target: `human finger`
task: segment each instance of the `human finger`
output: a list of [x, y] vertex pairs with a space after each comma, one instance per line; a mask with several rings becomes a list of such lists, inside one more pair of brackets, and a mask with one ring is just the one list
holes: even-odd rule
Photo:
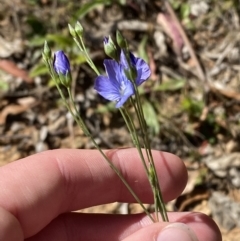
[[70, 241], [93, 240], [103, 241], [107, 240], [138, 241], [145, 240], [143, 241], [162, 240], [167, 241], [167, 240], [190, 241], [221, 241], [221, 235], [219, 229], [211, 218], [201, 213], [190, 213], [192, 212], [180, 213], [173, 212], [169, 214], [170, 222], [161, 222], [153, 224], [149, 217], [144, 214], [132, 215], [117, 215], [95, 214], [70, 213], [61, 215], [50, 223], [48, 226], [35, 236], [29, 239], [28, 241], [49, 241], [54, 240], [63, 241], [72, 240]]
[[[0, 184], [3, 191], [0, 194], [0, 206], [4, 208], [18, 218], [26, 238], [38, 232], [44, 227], [53, 219], [62, 213], [91, 206], [118, 201], [127, 202], [134, 202], [134, 199], [115, 173], [101, 156], [98, 151], [80, 150], [54, 150], [34, 155], [0, 168]], [[105, 153], [117, 167], [132, 188], [143, 202], [150, 203], [153, 201], [150, 186], [137, 152], [135, 149], [108, 150]], [[165, 201], [171, 200], [180, 194], [186, 184], [187, 176], [185, 167], [181, 160], [177, 157], [169, 153], [164, 153], [157, 151], [153, 151], [153, 156], [155, 161], [160, 183]]]

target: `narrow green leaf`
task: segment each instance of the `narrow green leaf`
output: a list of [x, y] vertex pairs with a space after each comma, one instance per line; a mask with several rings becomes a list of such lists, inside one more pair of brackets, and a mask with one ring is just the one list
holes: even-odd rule
[[98, 113], [102, 113], [102, 114], [110, 112], [116, 112], [117, 110], [115, 106], [115, 103], [111, 102], [108, 103], [97, 108], [96, 111]]
[[143, 58], [146, 62], [148, 62], [148, 58], [146, 50], [146, 44], [148, 39], [148, 35], [144, 35], [144, 37], [142, 39], [138, 48], [139, 57]]
[[186, 80], [184, 79], [170, 79], [169, 81], [162, 83], [156, 87], [155, 86], [154, 91], [175, 91], [183, 88], [186, 83]]
[[58, 47], [62, 49], [66, 49], [67, 47], [71, 47], [73, 44], [74, 43], [71, 37], [69, 36], [65, 36], [61, 34], [49, 34], [46, 36], [46, 40], [49, 41], [51, 41], [55, 43], [55, 44], [59, 46]]
[[142, 104], [145, 119], [147, 124], [150, 129], [151, 132], [156, 135], [157, 134], [159, 133], [160, 129], [160, 125], [158, 119], [157, 114], [154, 108], [151, 103], [146, 100], [144, 100], [143, 105]]
[[30, 72], [30, 77], [34, 77], [42, 75], [49, 73], [48, 70], [48, 69], [44, 63], [40, 63], [34, 67]]
[[36, 36], [32, 38], [28, 41], [29, 46], [33, 47], [37, 47], [41, 46], [41, 47], [43, 46], [46, 39], [44, 35], [43, 37], [41, 36]]
[[92, 1], [87, 3], [83, 5], [77, 13], [76, 12], [77, 17], [81, 19], [82, 18], [88, 13], [98, 6], [103, 4], [106, 5], [110, 4], [113, 1], [109, 0], [92, 0]]
[[180, 11], [181, 17], [182, 19], [189, 18], [190, 12], [190, 5], [187, 3], [185, 3], [181, 5]]

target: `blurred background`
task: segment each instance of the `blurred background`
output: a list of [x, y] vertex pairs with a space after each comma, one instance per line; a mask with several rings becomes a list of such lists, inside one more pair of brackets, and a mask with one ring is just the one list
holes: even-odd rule
[[[93, 88], [95, 74], [89, 67], [69, 34], [67, 23], [74, 25], [76, 21], [80, 21], [84, 28], [84, 39], [91, 57], [101, 71], [104, 72], [103, 61], [106, 56], [103, 51], [103, 37], [110, 35], [114, 38], [117, 28], [129, 42], [131, 52], [149, 62], [152, 73], [150, 79], [140, 88], [142, 103], [152, 142], [152, 148], [173, 153], [182, 158], [188, 168], [189, 176], [188, 184], [183, 194], [177, 199], [168, 204], [168, 210], [189, 211], [199, 211], [211, 216], [220, 226], [224, 241], [240, 241], [240, 54], [240, 4], [238, 0], [173, 0], [169, 1], [159, 0], [84, 0], [11, 0], [0, 0], [0, 166], [26, 156], [49, 149], [64, 148], [93, 148], [92, 144], [76, 125], [65, 108], [41, 58], [43, 44], [46, 39], [53, 50], [64, 50], [71, 62], [73, 78], [72, 89], [80, 112], [97, 141], [102, 148], [130, 147], [132, 143], [121, 116], [114, 106], [96, 94]], [[112, 212], [117, 213], [140, 212], [138, 205], [130, 205], [115, 203], [85, 210], [87, 212]]]

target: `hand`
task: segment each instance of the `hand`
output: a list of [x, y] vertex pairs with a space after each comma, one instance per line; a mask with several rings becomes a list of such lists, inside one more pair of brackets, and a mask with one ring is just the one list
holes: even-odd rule
[[[21, 241], [25, 240], [32, 241], [109, 241], [115, 241], [119, 240], [126, 241], [159, 241], [163, 240], [194, 241], [221, 241], [221, 234], [213, 221], [205, 215], [200, 213], [179, 213], [175, 212], [169, 213], [170, 223], [154, 223], [144, 214], [128, 215], [94, 214], [74, 213], [70, 212], [92, 206], [114, 202], [136, 202], [111, 168], [96, 150], [53, 150], [34, 155], [12, 163], [0, 168], [0, 241]], [[151, 191], [146, 175], [135, 149], [105, 150], [107, 155], [119, 169], [141, 200], [145, 203], [153, 203]], [[187, 182], [187, 173], [183, 162], [177, 157], [169, 153], [153, 151], [153, 154], [165, 201], [173, 200], [181, 193]]]

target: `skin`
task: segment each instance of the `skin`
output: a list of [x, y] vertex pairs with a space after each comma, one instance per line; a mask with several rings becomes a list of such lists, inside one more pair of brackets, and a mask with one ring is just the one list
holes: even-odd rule
[[[0, 240], [9, 241], [48, 241], [52, 240], [65, 241], [87, 241], [96, 240], [101, 241], [110, 240], [115, 241], [156, 240], [156, 235], [164, 229], [169, 223], [164, 222], [154, 223], [144, 214], [131, 215], [85, 214], [72, 211], [92, 206], [114, 202], [136, 202], [111, 168], [96, 150], [53, 150], [34, 155], [9, 164], [0, 168]], [[152, 203], [153, 201], [150, 187], [141, 162], [135, 149], [121, 149], [104, 151], [122, 173], [129, 184], [144, 203]], [[174, 155], [153, 150], [153, 155], [162, 189], [164, 200], [169, 201], [180, 195], [187, 182], [187, 171], [182, 161]], [[206, 215], [199, 213], [189, 213], [171, 212], [169, 218], [171, 223], [177, 222], [184, 223], [195, 233], [199, 241], [221, 241], [221, 235], [215, 223]]]

